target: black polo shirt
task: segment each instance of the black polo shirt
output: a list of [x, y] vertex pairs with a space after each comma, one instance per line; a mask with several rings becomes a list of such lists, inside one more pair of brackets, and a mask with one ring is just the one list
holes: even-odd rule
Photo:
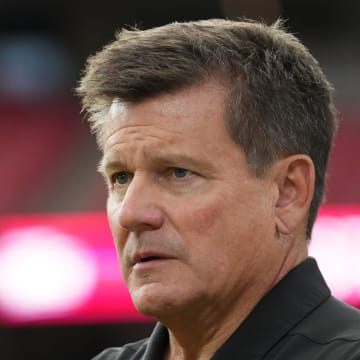
[[[309, 258], [287, 274], [257, 305], [239, 327], [211, 358], [211, 360], [239, 359], [246, 360], [360, 360], [360, 311], [348, 306], [332, 297], [314, 259]], [[92, 360], [162, 360], [168, 346], [168, 330], [158, 322], [149, 338], [117, 348], [107, 349]]]

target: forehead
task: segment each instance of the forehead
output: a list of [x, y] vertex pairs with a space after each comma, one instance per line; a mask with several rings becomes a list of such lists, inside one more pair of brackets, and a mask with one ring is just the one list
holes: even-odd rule
[[100, 172], [110, 163], [126, 164], [132, 167], [149, 165], [156, 162], [160, 159], [162, 163], [183, 165], [194, 164], [209, 164], [215, 161], [224, 161], [224, 155], [228, 159], [232, 158], [234, 154], [239, 152], [239, 148], [230, 135], [225, 124], [225, 92], [224, 88], [216, 83], [209, 83], [189, 87], [173, 93], [163, 94], [140, 102], [127, 104], [114, 100], [109, 110], [106, 128], [103, 157], [100, 167]]
[[225, 88], [216, 81], [209, 81], [209, 82], [190, 86], [174, 92], [162, 94], [147, 98], [139, 102], [129, 103], [123, 102], [117, 99], [113, 100], [108, 112], [105, 124], [105, 142], [115, 132], [123, 128], [142, 125], [144, 126], [149, 125], [170, 129], [174, 132], [185, 130], [185, 128], [196, 128], [204, 125], [204, 116], [208, 121], [207, 125], [212, 125], [216, 116], [223, 124], [224, 116]]

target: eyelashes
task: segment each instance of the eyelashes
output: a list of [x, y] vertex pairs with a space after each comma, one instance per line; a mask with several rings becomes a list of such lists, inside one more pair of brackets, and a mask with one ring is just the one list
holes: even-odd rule
[[[170, 179], [175, 180], [185, 180], [194, 175], [194, 172], [185, 168], [177, 167], [172, 167], [167, 169], [163, 173], [159, 175], [162, 178]], [[111, 185], [116, 186], [122, 187], [126, 186], [130, 183], [134, 176], [132, 173], [125, 171], [121, 171], [114, 173], [111, 177]]]

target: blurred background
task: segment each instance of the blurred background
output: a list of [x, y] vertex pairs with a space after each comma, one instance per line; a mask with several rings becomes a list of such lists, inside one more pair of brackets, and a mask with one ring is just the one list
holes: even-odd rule
[[[360, 2], [355, 0], [332, 1], [328, 0], [184, 0], [180, 1], [158, 0], [104, 0], [100, 2], [90, 1], [0, 0], [0, 167], [1, 171], [0, 194], [0, 360], [38, 359], [89, 359], [106, 346], [114, 346], [149, 334], [153, 322], [135, 314], [126, 295], [115, 289], [123, 286], [117, 267], [104, 213], [106, 191], [102, 180], [95, 170], [100, 157], [94, 138], [90, 135], [74, 91], [87, 57], [114, 39], [114, 33], [125, 25], [136, 25], [144, 29], [173, 21], [192, 20], [220, 17], [234, 18], [243, 16], [272, 22], [280, 16], [287, 20], [287, 27], [301, 39], [319, 61], [326, 74], [336, 89], [336, 102], [341, 122], [330, 163], [327, 194], [322, 227], [317, 233], [332, 237], [337, 217], [347, 216], [350, 231], [342, 229], [354, 242], [349, 252], [356, 256], [360, 239], [360, 165], [359, 161], [360, 147]], [[42, 239], [50, 239], [59, 264], [69, 269], [68, 278], [60, 279], [79, 290], [87, 279], [86, 288], [77, 298], [65, 300], [84, 306], [81, 315], [66, 308], [51, 308], [47, 311], [36, 309], [39, 299], [30, 299], [32, 292], [13, 287], [10, 291], [6, 281], [14, 285], [15, 281], [10, 272], [21, 265], [21, 258], [25, 263], [28, 255], [38, 247], [36, 265], [42, 264], [37, 273], [29, 271], [32, 264], [16, 276], [24, 283], [25, 272], [30, 279], [43, 279], [42, 288], [50, 286], [44, 276], [56, 261], [47, 264], [43, 259], [52, 259], [53, 254], [44, 250]], [[100, 289], [97, 280], [102, 276], [106, 285], [90, 307], [82, 299]], [[23, 303], [34, 302], [32, 310], [16, 310], [14, 306], [19, 297]], [[82, 263], [82, 281], [76, 282], [71, 274], [71, 263], [76, 271]], [[107, 274], [99, 273], [96, 267], [100, 260], [107, 265]], [[339, 250], [337, 240], [333, 237], [335, 250], [345, 253], [344, 246]], [[63, 295], [64, 291], [53, 295], [53, 304]], [[60, 275], [55, 271], [47, 274], [53, 279]], [[9, 260], [15, 253], [17, 264]], [[81, 256], [73, 257], [75, 247]], [[343, 298], [352, 302], [348, 292]], [[313, 252], [321, 254], [323, 250], [316, 248]], [[348, 282], [338, 276], [338, 283]], [[360, 277], [358, 268], [352, 275]], [[346, 257], [340, 261], [345, 267]], [[333, 268], [340, 269], [338, 262]], [[96, 249], [95, 256], [90, 249]]]

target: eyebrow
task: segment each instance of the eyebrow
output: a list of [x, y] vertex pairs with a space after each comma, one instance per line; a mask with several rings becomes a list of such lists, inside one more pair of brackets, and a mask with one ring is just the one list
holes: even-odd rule
[[113, 172], [115, 169], [124, 168], [124, 164], [125, 165], [122, 161], [117, 160], [106, 163], [105, 162], [104, 158], [102, 158], [99, 163], [97, 169], [97, 171], [105, 177], [106, 177], [106, 174]]
[[[180, 167], [191, 167], [195, 170], [197, 169], [201, 169], [205, 166], [209, 167], [211, 165], [206, 161], [199, 161], [190, 156], [183, 154], [170, 154], [165, 156], [157, 154], [147, 154], [145, 159], [154, 165], [171, 166], [176, 167], [177, 165]], [[98, 167], [98, 171], [104, 176], [116, 170], [121, 168], [125, 169], [130, 168], [128, 164], [120, 159], [112, 160], [106, 163], [104, 156], [100, 161]]]

